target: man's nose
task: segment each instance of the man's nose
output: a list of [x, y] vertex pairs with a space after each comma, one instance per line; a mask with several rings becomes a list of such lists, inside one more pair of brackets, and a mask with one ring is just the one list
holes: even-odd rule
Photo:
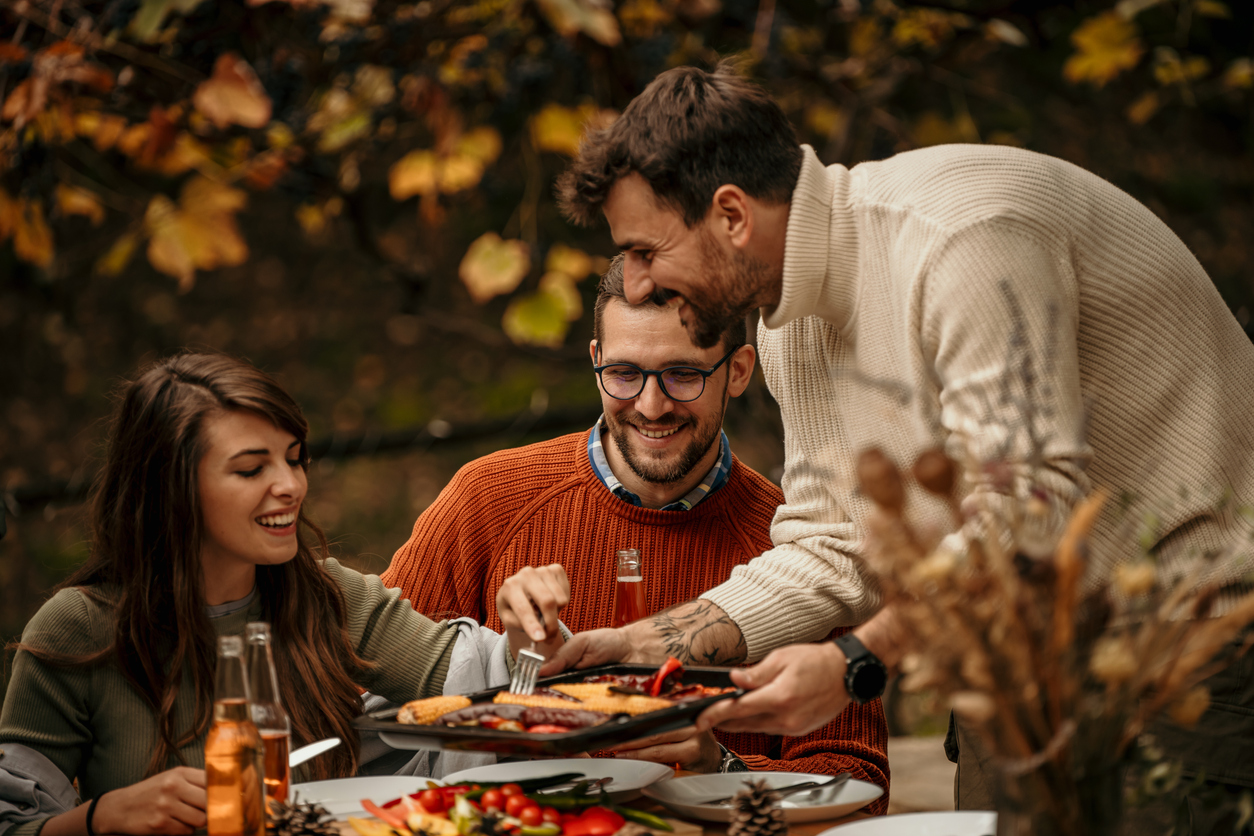
[[635, 405], [638, 412], [648, 419], [653, 420], [667, 414], [673, 410], [674, 404], [664, 391], [656, 375], [649, 375], [641, 392], [637, 397]]
[[641, 260], [628, 257], [624, 266], [624, 294], [628, 302], [633, 305], [642, 304], [654, 292], [655, 286], [649, 274], [648, 267]]

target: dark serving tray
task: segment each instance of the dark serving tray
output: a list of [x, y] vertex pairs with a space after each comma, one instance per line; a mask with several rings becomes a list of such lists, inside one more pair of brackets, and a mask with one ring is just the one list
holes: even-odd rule
[[[396, 749], [480, 751], [501, 754], [540, 756], [558, 756], [610, 748], [615, 744], [688, 726], [707, 707], [721, 700], [744, 695], [742, 689], [731, 692], [682, 703], [669, 708], [633, 716], [619, 716], [599, 725], [557, 734], [538, 734], [494, 730], [484, 728], [402, 724], [395, 721], [399, 708], [386, 709], [356, 717], [354, 725], [358, 730], [378, 732], [382, 741]], [[651, 674], [657, 670], [656, 666], [624, 664], [616, 664], [566, 672], [539, 680], [538, 685], [579, 682], [588, 677], [606, 674]], [[719, 687], [732, 686], [728, 668], [700, 667], [684, 667], [683, 683]], [[491, 702], [495, 695], [509, 686], [502, 686], [467, 695], [473, 703]]]

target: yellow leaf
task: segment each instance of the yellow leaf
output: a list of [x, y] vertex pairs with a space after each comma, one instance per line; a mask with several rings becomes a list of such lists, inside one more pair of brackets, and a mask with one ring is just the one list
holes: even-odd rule
[[267, 143], [271, 149], [284, 150], [294, 145], [296, 141], [296, 138], [289, 126], [281, 122], [274, 122], [268, 128], [266, 132]]
[[14, 248], [18, 258], [45, 269], [52, 264], [54, 249], [52, 235], [46, 221], [41, 199], [20, 200], [13, 230]]
[[1143, 125], [1156, 113], [1161, 106], [1161, 102], [1157, 93], [1153, 91], [1149, 91], [1141, 96], [1127, 108], [1126, 114], [1129, 121], [1136, 125]]
[[156, 163], [154, 167], [159, 173], [173, 177], [199, 167], [210, 160], [209, 151], [202, 144], [186, 132], [182, 132], [175, 140], [171, 148]]
[[882, 28], [880, 22], [875, 17], [859, 17], [850, 28], [849, 43], [849, 53], [855, 57], [865, 57], [878, 46], [882, 38]]
[[197, 175], [184, 186], [177, 208], [166, 196], [158, 195], [150, 202], [145, 218], [145, 224], [151, 236], [148, 249], [148, 257], [154, 268], [178, 279], [180, 292], [189, 291], [194, 282], [195, 270], [237, 265], [248, 259], [248, 251], [233, 214], [243, 208], [248, 197], [243, 192]]
[[475, 159], [485, 166], [494, 162], [498, 157], [502, 148], [502, 140], [498, 131], [489, 126], [480, 126], [460, 136], [454, 144], [454, 152]]
[[435, 154], [428, 150], [418, 150], [409, 153], [393, 164], [389, 172], [389, 189], [392, 197], [396, 200], [404, 200], [415, 195], [433, 193], [437, 191], [438, 185], [436, 168], [437, 164]]
[[328, 126], [319, 139], [318, 150], [324, 153], [335, 153], [357, 139], [368, 134], [372, 126], [372, 121], [369, 113], [362, 111], [352, 113], [347, 117]]
[[835, 135], [844, 125], [847, 121], [848, 117], [840, 108], [829, 102], [819, 101], [807, 108], [805, 112], [805, 125], [816, 134], [826, 137]]
[[1247, 57], [1243, 57], [1233, 61], [1225, 72], [1223, 79], [1224, 85], [1230, 89], [1248, 89], [1254, 86], [1254, 61]]
[[1228, 5], [1218, 0], [1195, 0], [1194, 9], [1201, 16], [1225, 19], [1231, 19], [1231, 12]]
[[488, 232], [476, 239], [469, 247], [459, 266], [459, 275], [475, 302], [481, 304], [499, 294], [513, 292], [530, 270], [530, 251], [526, 243], [518, 240], [503, 240], [496, 232]]
[[1072, 83], [1088, 81], [1099, 87], [1103, 86], [1123, 71], [1135, 67], [1145, 51], [1134, 24], [1114, 12], [1107, 12], [1086, 20], [1071, 34], [1071, 40], [1077, 51], [1064, 63], [1063, 76]]
[[607, 121], [610, 114], [591, 105], [584, 105], [577, 109], [564, 107], [552, 102], [531, 118], [531, 134], [533, 142], [539, 150], [556, 152], [572, 156], [577, 155], [584, 131], [590, 121], [602, 122]]
[[477, 185], [482, 178], [484, 167], [480, 161], [470, 156], [456, 154], [440, 159], [437, 168], [437, 173], [440, 191], [447, 194], [451, 194]]
[[571, 275], [560, 271], [553, 271], [545, 274], [540, 281], [539, 290], [551, 294], [559, 305], [564, 319], [569, 322], [578, 320], [582, 314], [582, 300]]
[[914, 139], [919, 146], [927, 146], [952, 143], [970, 143], [979, 141], [978, 129], [969, 115], [963, 114], [950, 121], [937, 113], [929, 111], [923, 114], [915, 124], [913, 131]]
[[563, 273], [575, 281], [581, 280], [594, 270], [595, 266], [592, 257], [583, 251], [558, 242], [551, 247], [546, 257], [545, 268], [547, 272], [558, 272]]
[[119, 237], [110, 248], [96, 263], [95, 268], [98, 273], [111, 277], [115, 277], [121, 274], [129, 264], [139, 244], [139, 237], [132, 233], [127, 233]]
[[615, 46], [620, 42], [621, 36], [617, 21], [612, 12], [592, 0], [536, 0], [542, 12], [556, 31], [563, 36], [570, 37], [582, 32], [604, 46]]
[[58, 183], [55, 190], [55, 196], [58, 208], [62, 215], [79, 215], [87, 217], [94, 226], [99, 226], [105, 220], [105, 213], [96, 194], [86, 189], [71, 186], [64, 183]]
[[381, 107], [391, 102], [395, 96], [396, 89], [392, 79], [392, 70], [385, 67], [374, 65], [362, 65], [355, 74], [352, 90], [354, 95], [360, 100], [373, 107]]
[[271, 119], [272, 103], [250, 65], [235, 53], [226, 53], [219, 56], [215, 63], [213, 75], [197, 87], [193, 97], [193, 105], [220, 129], [235, 125], [251, 128], [263, 128]]
[[569, 326], [566, 316], [566, 306], [564, 301], [551, 291], [541, 290], [513, 300], [508, 307], [502, 319], [502, 329], [516, 344], [526, 344], [557, 348], [561, 346]]
[[937, 46], [952, 36], [954, 29], [954, 20], [952, 15], [938, 10], [918, 8], [904, 11], [895, 24], [892, 33], [893, 40], [900, 47], [905, 48], [917, 44], [928, 48]]
[[618, 17], [629, 34], [637, 38], [651, 38], [659, 28], [663, 27], [673, 19], [672, 3], [663, 4], [653, 0], [628, 0], [618, 8]]

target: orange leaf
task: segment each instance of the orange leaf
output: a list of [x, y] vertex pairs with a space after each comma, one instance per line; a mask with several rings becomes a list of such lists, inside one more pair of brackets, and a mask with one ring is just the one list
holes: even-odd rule
[[19, 45], [7, 42], [0, 42], [0, 63], [18, 63], [25, 60], [29, 54], [28, 50]]
[[12, 232], [17, 222], [18, 213], [20, 209], [19, 202], [11, 198], [4, 189], [0, 187], [0, 243], [4, 242]]
[[404, 200], [415, 195], [433, 193], [437, 191], [438, 185], [436, 168], [437, 164], [435, 154], [429, 150], [417, 150], [407, 154], [395, 163], [389, 171], [389, 190], [394, 200]]
[[234, 124], [249, 128], [263, 128], [270, 122], [272, 103], [250, 65], [235, 53], [225, 53], [217, 58], [212, 77], [200, 84], [195, 91], [193, 102], [196, 108], [207, 117], [221, 130]]
[[53, 239], [45, 218], [41, 199], [20, 201], [13, 232], [15, 253], [22, 259], [45, 269], [51, 265], [53, 258]]
[[[27, 78], [18, 84], [7, 96], [0, 112], [0, 117], [5, 121], [15, 122], [15, 128], [20, 128], [42, 109], [46, 101], [46, 88], [37, 88], [33, 83], [33, 79]], [[40, 96], [41, 89], [45, 92]]]
[[550, 249], [547, 255], [545, 265], [546, 271], [563, 273], [575, 281], [581, 280], [595, 269], [593, 259], [587, 253], [559, 242], [554, 244]]
[[525, 242], [517, 240], [503, 240], [496, 232], [489, 232], [472, 242], [459, 266], [459, 275], [475, 302], [481, 304], [497, 295], [510, 292], [517, 288], [530, 269], [530, 250]]
[[59, 182], [54, 190], [58, 208], [62, 215], [80, 215], [88, 218], [94, 226], [99, 226], [105, 220], [105, 213], [96, 194], [86, 189], [72, 186]]

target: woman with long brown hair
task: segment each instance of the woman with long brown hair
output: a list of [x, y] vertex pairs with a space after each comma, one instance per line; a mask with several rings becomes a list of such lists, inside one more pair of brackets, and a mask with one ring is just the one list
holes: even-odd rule
[[[363, 576], [330, 559], [321, 560], [297, 531], [303, 527], [326, 555], [326, 537], [305, 515], [307, 424], [297, 404], [272, 378], [245, 362], [219, 354], [181, 354], [153, 364], [125, 387], [113, 423], [107, 457], [93, 496], [91, 556], [29, 622], [18, 647], [0, 721], [0, 744], [30, 758], [43, 793], [63, 799], [72, 780], [80, 798], [96, 800], [53, 817], [30, 818], [7, 833], [188, 833], [204, 824], [203, 744], [211, 720], [216, 636], [242, 632], [247, 621], [270, 621], [276, 643], [275, 661], [292, 723], [293, 746], [334, 735], [350, 743], [312, 762], [308, 779], [351, 776], [357, 768], [358, 746], [351, 720], [361, 711], [361, 687], [397, 702], [441, 693], [459, 631], [455, 625], [427, 620], [375, 576]], [[569, 597], [561, 567], [545, 567], [516, 575], [504, 605], [514, 650], [525, 640], [511, 601], [541, 610], [550, 642], [560, 643], [555, 614]]]

